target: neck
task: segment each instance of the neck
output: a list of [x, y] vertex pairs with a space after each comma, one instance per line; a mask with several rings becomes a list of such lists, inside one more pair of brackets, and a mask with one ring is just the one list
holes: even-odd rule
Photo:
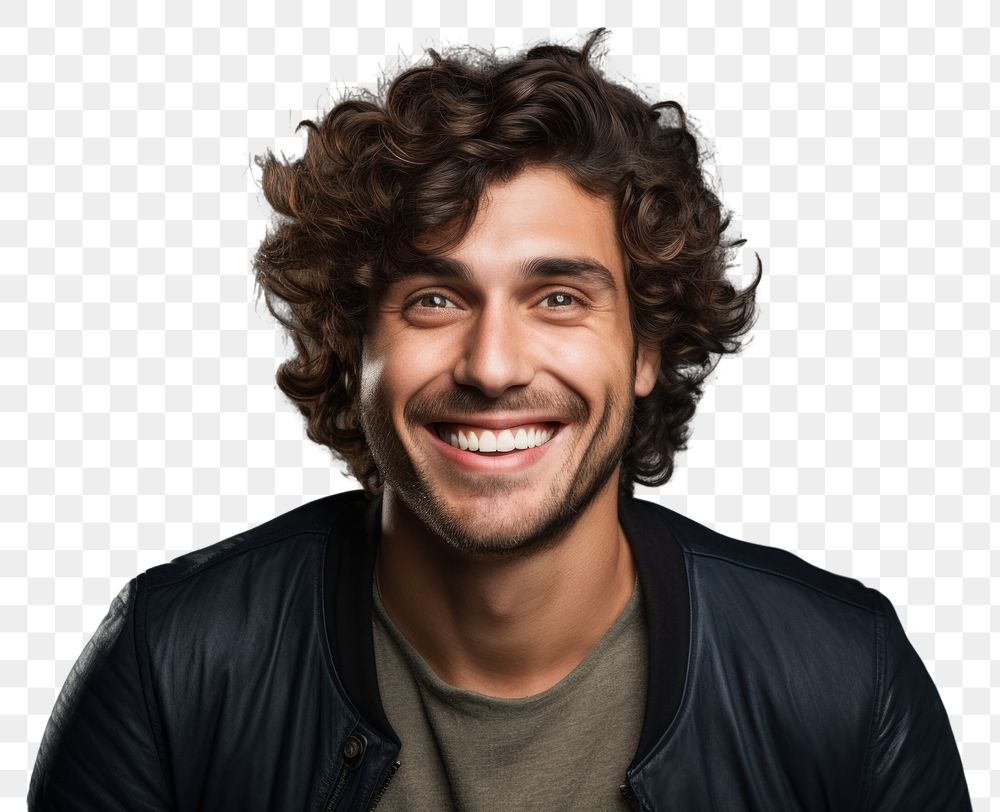
[[388, 488], [383, 499], [382, 532], [376, 575], [382, 602], [394, 623], [440, 678], [456, 687], [498, 697], [520, 697], [534, 695], [554, 685], [577, 666], [618, 617], [631, 596], [635, 579], [635, 567], [627, 541], [617, 518], [617, 477], [612, 479], [557, 542], [526, 555], [475, 555], [455, 549], [429, 531]]

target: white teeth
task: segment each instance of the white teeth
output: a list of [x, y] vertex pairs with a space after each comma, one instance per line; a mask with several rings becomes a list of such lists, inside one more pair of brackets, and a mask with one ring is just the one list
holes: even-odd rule
[[504, 429], [497, 437], [497, 451], [502, 452], [512, 451], [515, 447], [515, 438], [513, 433], [508, 429]]
[[460, 429], [455, 432], [448, 431], [440, 425], [436, 431], [440, 438], [454, 447], [464, 451], [487, 453], [506, 452], [533, 448], [544, 444], [553, 436], [554, 430], [545, 430], [533, 428], [504, 429], [497, 432], [490, 430], [481, 430], [477, 432]]

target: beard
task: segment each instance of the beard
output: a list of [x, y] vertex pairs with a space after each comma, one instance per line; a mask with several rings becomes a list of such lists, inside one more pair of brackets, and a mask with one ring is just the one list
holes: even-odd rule
[[[566, 534], [619, 469], [630, 439], [634, 402], [609, 388], [591, 438], [577, 437], [574, 446], [564, 452], [576, 456], [576, 467], [566, 466], [547, 483], [546, 493], [530, 510], [510, 509], [501, 498], [523, 488], [531, 474], [490, 474], [449, 471], [449, 478], [460, 488], [496, 499], [495, 505], [471, 518], [450, 506], [448, 496], [449, 482], [434, 481], [430, 466], [415, 461], [393, 423], [385, 387], [362, 387], [361, 422], [372, 457], [386, 487], [398, 495], [408, 510], [429, 530], [457, 550], [475, 554], [523, 555], [549, 547]], [[435, 396], [420, 396], [408, 402], [404, 408], [404, 425], [412, 438], [439, 415], [483, 414], [492, 412], [527, 413], [538, 411], [559, 416], [562, 424], [585, 426], [592, 412], [583, 399], [572, 393], [549, 394], [518, 391], [493, 400], [472, 389], [457, 389]]]

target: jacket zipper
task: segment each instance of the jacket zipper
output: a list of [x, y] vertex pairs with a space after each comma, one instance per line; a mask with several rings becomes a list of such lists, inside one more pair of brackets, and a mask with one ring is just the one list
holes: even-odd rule
[[367, 812], [373, 812], [381, 800], [392, 778], [400, 766], [400, 761], [397, 760], [390, 766], [385, 779], [381, 786], [373, 798]]
[[361, 733], [352, 733], [345, 742], [342, 752], [344, 763], [341, 769], [336, 782], [324, 806], [324, 812], [333, 812], [337, 805], [343, 793], [351, 774], [355, 771], [362, 761], [367, 744], [366, 738]]
[[627, 781], [619, 786], [619, 791], [624, 801], [628, 804], [630, 808], [635, 808], [635, 797], [627, 780]]

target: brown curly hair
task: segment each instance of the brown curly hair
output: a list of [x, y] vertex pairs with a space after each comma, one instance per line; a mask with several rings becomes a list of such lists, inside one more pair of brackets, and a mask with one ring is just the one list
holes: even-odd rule
[[[612, 201], [624, 252], [634, 339], [661, 347], [662, 364], [653, 393], [635, 402], [629, 445], [621, 467], [621, 490], [630, 494], [634, 481], [656, 486], [671, 478], [675, 452], [684, 449], [704, 380], [724, 353], [735, 353], [755, 320], [755, 292], [763, 271], [741, 292], [724, 275], [742, 239], [726, 240], [729, 217], [704, 175], [699, 143], [679, 103], [668, 101], [650, 105], [631, 90], [606, 80], [590, 58], [606, 32], [598, 28], [579, 50], [545, 43], [508, 60], [470, 48], [442, 55], [429, 49], [429, 63], [405, 70], [374, 93], [344, 98], [319, 120], [299, 123], [309, 131], [305, 155], [290, 162], [269, 153], [258, 158], [265, 197], [276, 212], [275, 223], [255, 254], [254, 270], [268, 307], [291, 336], [296, 354], [278, 368], [277, 384], [306, 417], [308, 438], [331, 449], [368, 491], [382, 485], [363, 434], [358, 409], [361, 348], [370, 306], [387, 284], [427, 257], [458, 243], [469, 228], [486, 185], [510, 179], [530, 163], [559, 167], [584, 188]], [[428, 247], [428, 235], [446, 235]]]

